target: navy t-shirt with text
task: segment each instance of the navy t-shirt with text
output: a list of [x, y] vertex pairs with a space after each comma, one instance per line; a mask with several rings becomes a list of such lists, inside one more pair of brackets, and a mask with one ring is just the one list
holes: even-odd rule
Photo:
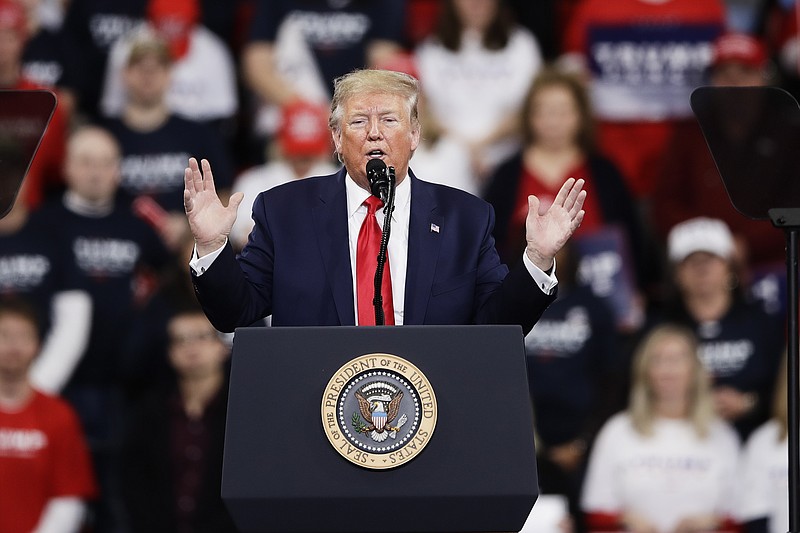
[[69, 211], [60, 200], [46, 205], [36, 214], [38, 220], [51, 229], [55, 237], [65, 246], [67, 267], [80, 277], [80, 282], [92, 299], [92, 327], [88, 347], [72, 378], [73, 382], [107, 383], [114, 378], [117, 367], [117, 354], [121, 352], [133, 318], [141, 302], [155, 286], [157, 273], [170, 261], [170, 255], [160, 238], [148, 224], [134, 215], [127, 206], [121, 205], [105, 216], [86, 216]]
[[150, 132], [138, 132], [128, 127], [119, 119], [111, 119], [104, 124], [119, 142], [122, 152], [122, 178], [121, 189], [131, 197], [147, 195], [154, 199], [167, 211], [183, 211], [184, 170], [190, 157], [209, 159], [211, 165], [217, 189], [229, 189], [233, 178], [233, 167], [223, 141], [215, 130], [206, 124], [172, 116], [160, 127]]
[[401, 43], [405, 20], [405, 6], [402, 0], [364, 0], [342, 1], [298, 0], [259, 0], [256, 5], [250, 33], [250, 41], [275, 42], [281, 25], [288, 22], [296, 25], [313, 56], [323, 78], [330, 88], [334, 79], [355, 69], [366, 67], [366, 46], [370, 41], [381, 40]]

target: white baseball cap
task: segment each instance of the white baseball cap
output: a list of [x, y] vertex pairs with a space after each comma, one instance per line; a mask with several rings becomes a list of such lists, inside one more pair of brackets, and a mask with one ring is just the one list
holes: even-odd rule
[[725, 259], [730, 259], [734, 251], [733, 237], [726, 223], [721, 220], [702, 217], [697, 217], [677, 224], [670, 231], [668, 237], [668, 256], [671, 262], [680, 262], [693, 253], [698, 252], [705, 252], [713, 254]]

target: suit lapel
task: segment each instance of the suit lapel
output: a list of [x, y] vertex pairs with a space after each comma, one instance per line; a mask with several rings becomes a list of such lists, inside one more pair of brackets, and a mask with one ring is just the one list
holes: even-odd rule
[[355, 325], [355, 316], [349, 248], [346, 195], [344, 181], [346, 173], [343, 169], [335, 175], [336, 180], [326, 180], [320, 190], [319, 202], [312, 210], [313, 221], [323, 265], [331, 290], [340, 325]]
[[411, 181], [411, 210], [409, 228], [407, 270], [404, 317], [404, 324], [423, 324], [439, 255], [441, 233], [444, 229], [443, 218], [438, 212], [436, 199], [432, 193], [432, 188], [425, 183], [417, 180], [409, 170]]

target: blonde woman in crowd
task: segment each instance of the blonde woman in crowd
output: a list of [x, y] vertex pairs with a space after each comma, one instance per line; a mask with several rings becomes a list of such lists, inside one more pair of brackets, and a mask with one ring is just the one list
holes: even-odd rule
[[629, 409], [611, 418], [601, 430], [591, 454], [581, 501], [589, 531], [629, 531], [637, 533], [721, 532], [735, 529], [732, 514], [734, 483], [738, 458], [738, 439], [734, 431], [714, 414], [707, 374], [697, 356], [697, 342], [692, 332], [679, 325], [663, 324], [653, 329], [643, 340], [635, 355]]

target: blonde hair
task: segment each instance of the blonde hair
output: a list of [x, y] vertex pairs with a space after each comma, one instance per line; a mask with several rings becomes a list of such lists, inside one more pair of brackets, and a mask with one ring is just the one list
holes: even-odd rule
[[148, 30], [142, 30], [133, 36], [130, 42], [130, 47], [125, 65], [128, 67], [132, 66], [149, 57], [154, 57], [157, 61], [163, 65], [168, 66], [172, 65], [174, 59], [172, 53], [166, 40], [159, 36], [155, 32]]
[[646, 437], [652, 435], [655, 416], [655, 399], [648, 375], [657, 349], [667, 339], [678, 337], [688, 345], [692, 362], [692, 379], [689, 393], [687, 419], [693, 426], [698, 436], [704, 438], [708, 435], [710, 423], [715, 417], [708, 374], [698, 356], [698, 344], [695, 334], [687, 327], [675, 324], [663, 324], [653, 329], [640, 343], [635, 353], [633, 367], [633, 382], [630, 395], [629, 413], [635, 430]]
[[334, 82], [334, 92], [328, 124], [329, 128], [334, 131], [339, 131], [344, 112], [343, 107], [345, 102], [355, 96], [365, 94], [386, 93], [400, 96], [406, 100], [412, 127], [419, 128], [419, 120], [417, 107], [419, 96], [419, 83], [417, 79], [407, 74], [390, 70], [360, 69], [351, 72], [338, 78]]

